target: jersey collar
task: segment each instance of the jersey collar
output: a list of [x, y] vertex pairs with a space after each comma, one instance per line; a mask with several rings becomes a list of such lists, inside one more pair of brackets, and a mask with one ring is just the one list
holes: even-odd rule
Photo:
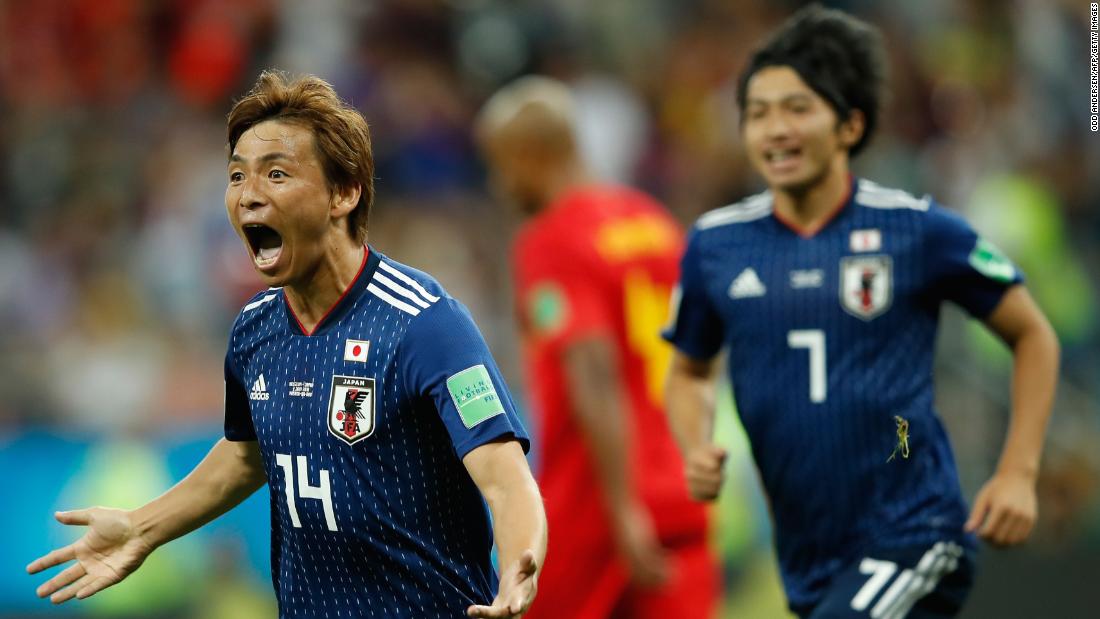
[[380, 255], [367, 244], [364, 252], [364, 256], [358, 272], [352, 282], [335, 303], [324, 315], [312, 331], [307, 331], [298, 319], [290, 305], [284, 290], [283, 294], [285, 311], [288, 327], [292, 333], [297, 335], [312, 336], [325, 333], [333, 325], [337, 324], [342, 316], [346, 314], [359, 298], [369, 283], [380, 261]]
[[853, 175], [849, 173], [848, 182], [848, 190], [846, 195], [820, 223], [810, 228], [803, 227], [792, 221], [783, 217], [773, 206], [772, 215], [775, 220], [803, 239], [811, 239], [831, 224], [847, 207], [854, 199], [857, 180]]

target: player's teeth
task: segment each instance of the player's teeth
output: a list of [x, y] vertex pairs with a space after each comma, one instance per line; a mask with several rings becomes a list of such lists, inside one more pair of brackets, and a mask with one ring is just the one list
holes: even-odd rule
[[795, 152], [791, 151], [773, 151], [768, 153], [767, 157], [769, 161], [775, 162], [779, 161], [783, 161], [793, 156]]
[[277, 257], [279, 252], [281, 248], [277, 247], [266, 247], [264, 248], [260, 248], [257, 254], [259, 258], [263, 261], [268, 261], [272, 260]]

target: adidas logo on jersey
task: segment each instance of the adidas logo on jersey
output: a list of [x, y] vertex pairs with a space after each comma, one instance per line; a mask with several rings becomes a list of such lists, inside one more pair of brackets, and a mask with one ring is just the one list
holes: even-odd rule
[[734, 299], [763, 296], [766, 292], [766, 288], [753, 268], [749, 267], [743, 270], [732, 282], [728, 291], [729, 296]]
[[270, 397], [266, 387], [266, 383], [263, 375], [261, 374], [253, 384], [249, 396], [250, 399], [256, 401], [267, 401]]

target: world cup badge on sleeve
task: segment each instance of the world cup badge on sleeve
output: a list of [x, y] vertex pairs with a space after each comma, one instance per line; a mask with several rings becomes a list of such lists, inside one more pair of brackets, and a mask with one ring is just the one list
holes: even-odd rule
[[846, 312], [864, 320], [870, 320], [884, 313], [891, 306], [893, 289], [891, 257], [885, 255], [851, 256], [840, 259], [840, 289], [841, 305]]
[[328, 410], [328, 426], [330, 433], [350, 445], [370, 435], [375, 427], [375, 379], [369, 378], [334, 375]]

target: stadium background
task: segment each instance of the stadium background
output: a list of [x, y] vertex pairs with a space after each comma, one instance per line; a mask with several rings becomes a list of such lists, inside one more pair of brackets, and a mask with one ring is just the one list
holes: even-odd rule
[[[134, 507], [163, 490], [194, 466], [221, 430], [221, 361], [230, 320], [259, 283], [224, 214], [224, 119], [230, 105], [266, 66], [319, 74], [362, 110], [372, 127], [378, 179], [370, 242], [393, 257], [433, 273], [472, 310], [517, 393], [521, 394], [507, 267], [509, 236], [517, 222], [484, 191], [484, 172], [471, 141], [470, 120], [493, 88], [522, 73], [545, 73], [571, 82], [579, 96], [585, 150], [602, 176], [637, 184], [664, 200], [683, 222], [759, 188], [739, 150], [732, 85], [752, 46], [799, 3], [708, 0], [410, 0], [405, 1], [11, 0], [0, 2], [0, 483], [0, 616], [203, 617], [274, 616], [267, 567], [266, 490], [201, 532], [159, 550], [130, 581], [91, 600], [53, 610], [32, 593], [42, 578], [24, 575], [25, 563], [73, 536], [49, 518], [53, 510], [93, 504]], [[881, 26], [889, 48], [892, 94], [883, 128], [855, 169], [883, 183], [934, 195], [962, 212], [1020, 264], [1064, 343], [1064, 371], [1041, 479], [1041, 521], [1032, 543], [1018, 551], [985, 551], [967, 617], [1094, 617], [1100, 600], [1100, 311], [1100, 139], [1088, 130], [1088, 3], [1081, 0], [878, 2], [831, 2]], [[949, 426], [969, 497], [992, 470], [1005, 427], [1010, 357], [954, 309], [946, 310], [937, 372], [939, 407]], [[727, 396], [720, 431], [735, 453], [715, 532], [728, 590], [725, 617], [785, 617], [771, 555], [766, 508]]]

